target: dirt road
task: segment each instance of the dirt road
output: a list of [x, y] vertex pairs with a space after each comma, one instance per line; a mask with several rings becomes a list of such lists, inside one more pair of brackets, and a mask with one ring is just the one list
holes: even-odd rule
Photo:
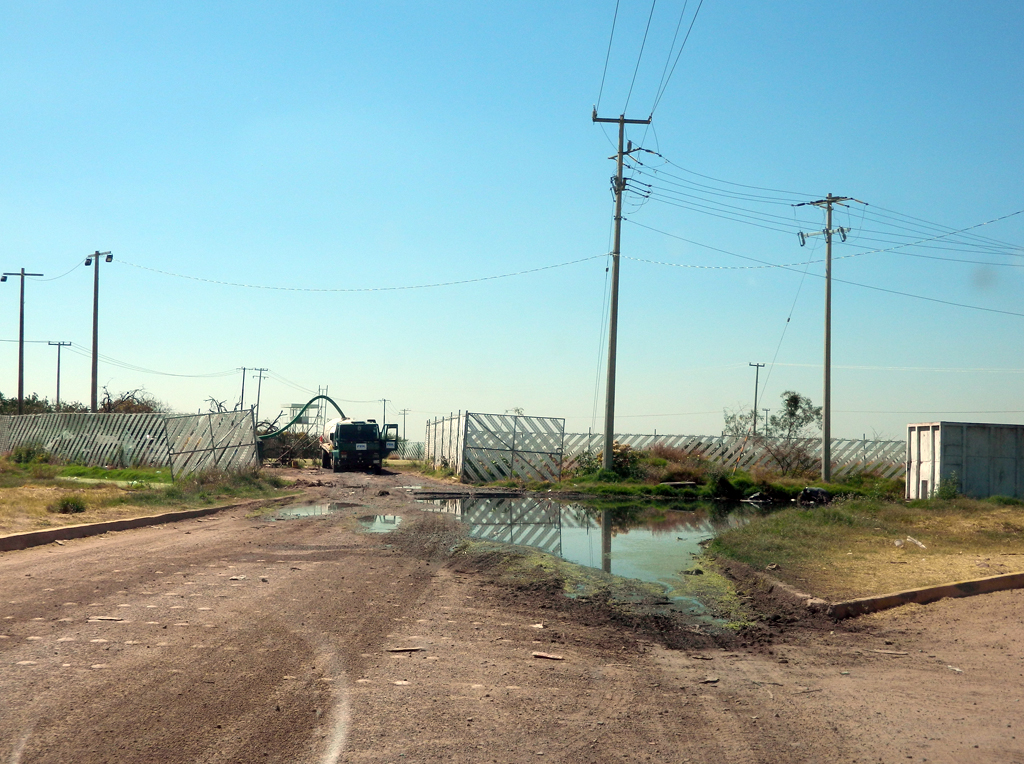
[[400, 488], [421, 478], [328, 474], [311, 494], [353, 504], [352, 514], [272, 523], [229, 510], [217, 516], [0, 555], [0, 762], [498, 762], [977, 762], [1024, 763], [1024, 711], [1024, 593], [1008, 592], [899, 611], [824, 630], [793, 626], [769, 646], [673, 651], [555, 596], [498, 588], [473, 564], [426, 562], [389, 545], [389, 536], [361, 534], [353, 517], [371, 514], [403, 515], [408, 523], [419, 513]]

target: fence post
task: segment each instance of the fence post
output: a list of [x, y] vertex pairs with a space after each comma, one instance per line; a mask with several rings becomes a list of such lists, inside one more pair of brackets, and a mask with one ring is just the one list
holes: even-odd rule
[[171, 474], [172, 484], [175, 479], [174, 462], [174, 454], [173, 445], [169, 433], [167, 423], [167, 418], [163, 418], [164, 436], [165, 442], [167, 443], [169, 468]]

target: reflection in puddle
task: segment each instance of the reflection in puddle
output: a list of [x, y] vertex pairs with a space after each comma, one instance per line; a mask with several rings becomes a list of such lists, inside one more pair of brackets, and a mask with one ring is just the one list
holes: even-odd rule
[[744, 525], [750, 515], [738, 506], [728, 515], [713, 520], [706, 512], [667, 510], [654, 503], [622, 506], [604, 510], [580, 504], [565, 504], [553, 500], [516, 497], [443, 499], [423, 502], [436, 506], [436, 511], [455, 515], [469, 527], [469, 535], [474, 538], [536, 548], [574, 563], [603, 570], [618, 576], [662, 584], [674, 590], [682, 571], [692, 567], [694, 556], [701, 553], [700, 542], [710, 539], [723, 530]]
[[281, 508], [263, 518], [271, 521], [296, 519], [330, 515], [351, 507], [361, 506], [353, 503], [337, 502], [308, 505], [298, 505]]
[[357, 519], [363, 531], [374, 533], [385, 533], [395, 530], [401, 522], [402, 517], [394, 515], [377, 515], [373, 516], [364, 516]]

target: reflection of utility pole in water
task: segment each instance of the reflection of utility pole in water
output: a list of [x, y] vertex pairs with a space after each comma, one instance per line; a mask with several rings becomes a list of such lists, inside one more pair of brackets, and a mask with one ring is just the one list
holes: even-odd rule
[[612, 519], [610, 511], [604, 510], [601, 515], [602, 545], [602, 570], [607, 573], [611, 573], [611, 559]]

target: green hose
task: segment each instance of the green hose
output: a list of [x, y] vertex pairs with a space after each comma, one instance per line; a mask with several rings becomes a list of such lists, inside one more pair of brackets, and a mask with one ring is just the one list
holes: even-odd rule
[[278, 436], [298, 421], [311, 404], [318, 400], [322, 399], [328, 401], [337, 411], [342, 419], [346, 418], [344, 413], [336, 403], [332, 399], [325, 395], [317, 395], [309, 401], [289, 423], [273, 432], [258, 436], [258, 440], [264, 440]]

